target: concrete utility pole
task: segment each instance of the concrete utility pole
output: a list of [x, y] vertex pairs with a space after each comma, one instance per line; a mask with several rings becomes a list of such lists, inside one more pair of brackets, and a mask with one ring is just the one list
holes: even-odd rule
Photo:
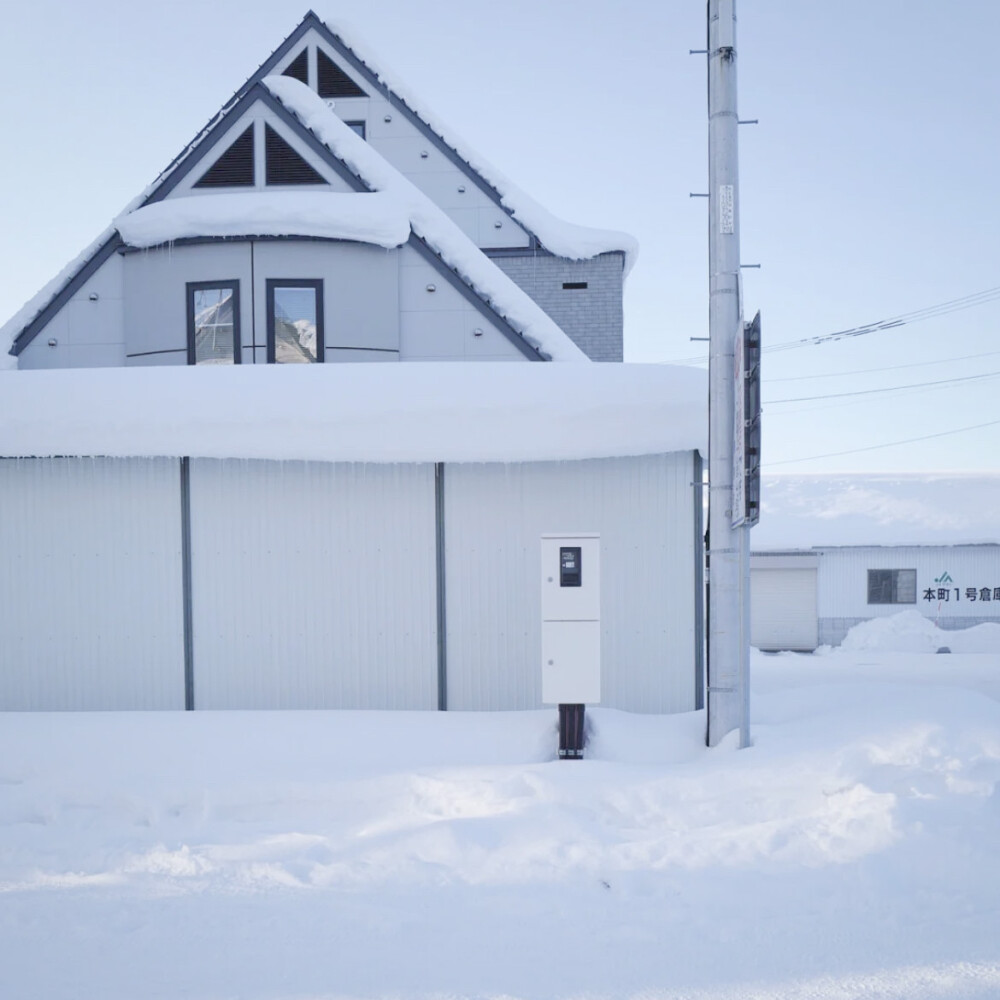
[[743, 386], [735, 386], [736, 352], [744, 350], [740, 285], [737, 86], [735, 0], [708, 0], [709, 226], [710, 299], [709, 313], [710, 353], [709, 382], [709, 522], [708, 681], [708, 744], [715, 747], [727, 733], [739, 727], [741, 748], [749, 745], [748, 698], [749, 650], [748, 528], [742, 524], [742, 512], [734, 511], [735, 392], [743, 393]]

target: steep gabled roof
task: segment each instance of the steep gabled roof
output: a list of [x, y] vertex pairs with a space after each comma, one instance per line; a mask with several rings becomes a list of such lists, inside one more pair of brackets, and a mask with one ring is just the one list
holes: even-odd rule
[[[163, 235], [170, 212], [159, 204], [216, 149], [227, 129], [257, 100], [265, 104], [300, 141], [358, 192], [386, 192], [395, 203], [397, 215], [408, 220], [413, 232], [409, 242], [477, 307], [488, 312], [503, 334], [530, 360], [586, 360], [586, 356], [534, 301], [490, 261], [450, 219], [346, 125], [307, 86], [288, 76], [258, 81], [227, 106], [157, 181], [143, 192], [92, 245], [0, 330], [0, 344], [13, 335], [12, 355], [20, 354], [54, 314], [114, 252], [133, 241], [122, 238], [122, 232], [145, 247], [156, 241], [140, 235], [144, 229]], [[204, 204], [190, 207], [192, 213], [205, 212], [221, 198], [236, 205], [239, 195], [200, 195], [196, 200]], [[382, 205], [377, 211], [381, 236], [368, 241], [385, 244], [385, 223], [392, 230], [392, 209]], [[239, 235], [270, 235], [274, 229], [251, 233], [245, 224]], [[246, 193], [242, 198], [275, 198], [271, 193]], [[313, 230], [294, 233], [294, 226], [285, 228], [288, 235], [317, 235]], [[186, 209], [178, 207], [177, 222], [183, 223]], [[215, 229], [198, 235], [220, 235]], [[347, 235], [327, 232], [331, 238]], [[331, 194], [329, 198], [351, 197]]]
[[559, 219], [525, 193], [429, 111], [372, 53], [370, 47], [346, 24], [325, 22], [310, 10], [292, 33], [274, 51], [234, 96], [233, 101], [256, 83], [269, 76], [310, 30], [315, 31], [325, 43], [394, 108], [406, 117], [447, 159], [466, 172], [482, 191], [529, 233], [538, 244], [555, 255], [573, 259], [586, 259], [608, 252], [622, 252], [625, 257], [625, 275], [629, 272], [638, 254], [638, 242], [626, 233], [581, 226]]

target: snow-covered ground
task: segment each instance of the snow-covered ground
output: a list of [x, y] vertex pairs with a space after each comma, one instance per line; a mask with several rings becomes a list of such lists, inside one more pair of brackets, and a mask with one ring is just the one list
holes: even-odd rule
[[817, 655], [753, 656], [753, 747], [703, 747], [704, 713], [659, 718], [593, 709], [589, 757], [583, 762], [554, 761], [555, 711], [481, 714], [302, 712], [19, 714], [0, 716], [0, 996], [14, 998], [460, 998], [657, 998], [789, 1000], [985, 998], [1000, 997], [1000, 655], [899, 653], [883, 635]]

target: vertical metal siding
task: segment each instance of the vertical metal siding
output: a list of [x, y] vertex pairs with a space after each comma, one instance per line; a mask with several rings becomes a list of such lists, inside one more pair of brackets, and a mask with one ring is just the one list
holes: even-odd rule
[[181, 554], [178, 464], [176, 460], [58, 458], [0, 460], [0, 603], [0, 707], [4, 710], [165, 709], [184, 708], [181, 585]]
[[434, 466], [195, 460], [191, 461], [194, 694], [197, 708], [385, 708], [430, 709], [437, 707]]
[[602, 704], [632, 711], [657, 712], [687, 711], [695, 708], [696, 625], [694, 510], [693, 454], [678, 454], [569, 462], [449, 465], [446, 480], [446, 551], [449, 688], [450, 709], [519, 709], [540, 707], [540, 629], [539, 538], [544, 532], [600, 532], [602, 557]]
[[[899, 546], [822, 549], [819, 573], [818, 610], [820, 618], [865, 619], [890, 616], [906, 610], [915, 610], [933, 620], [941, 621], [966, 618], [1000, 620], [1000, 602], [969, 601], [965, 597], [966, 587], [1000, 587], [1000, 545], [962, 545], [958, 546]], [[868, 569], [917, 569], [916, 604], [868, 605], [867, 600], [867, 573]], [[949, 600], [941, 604], [926, 601], [922, 598], [926, 589], [940, 587], [936, 579], [947, 571], [951, 577]], [[954, 587], [960, 591], [957, 601]]]

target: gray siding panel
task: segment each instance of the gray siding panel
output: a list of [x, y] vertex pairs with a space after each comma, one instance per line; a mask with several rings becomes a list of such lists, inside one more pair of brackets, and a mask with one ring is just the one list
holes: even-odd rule
[[505, 465], [450, 465], [446, 477], [446, 551], [449, 709], [527, 709], [541, 706], [539, 574], [540, 536], [545, 533], [600, 532], [602, 558], [602, 704], [636, 712], [684, 712], [695, 708], [697, 651], [696, 596], [692, 581], [695, 554], [693, 464], [691, 452], [661, 456]]
[[379, 465], [195, 460], [191, 461], [194, 694], [196, 708], [311, 708], [434, 709], [437, 704], [437, 651], [434, 579], [435, 567], [434, 472], [432, 465]]
[[[543, 253], [534, 253], [527, 250], [520, 254], [488, 254], [496, 265], [502, 270], [534, 300], [593, 361], [623, 361], [623, 276], [624, 256], [621, 252], [605, 253], [588, 260], [573, 261]], [[563, 289], [564, 283], [587, 283], [586, 289]]]
[[184, 706], [179, 478], [177, 460], [67, 458], [0, 460], [0, 634], [3, 638], [0, 701], [1, 710], [180, 709]]

